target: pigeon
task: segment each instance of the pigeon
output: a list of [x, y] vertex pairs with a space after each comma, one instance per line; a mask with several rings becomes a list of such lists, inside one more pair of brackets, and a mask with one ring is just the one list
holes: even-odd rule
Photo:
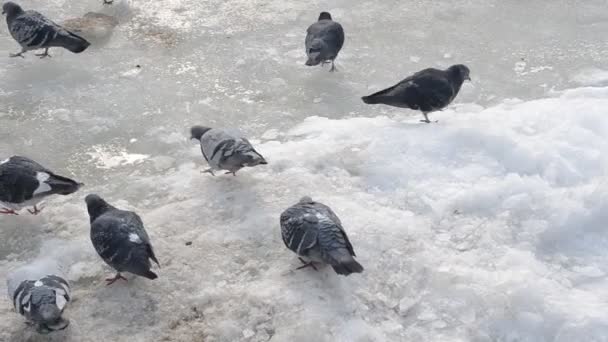
[[23, 54], [30, 50], [40, 49], [45, 48], [45, 53], [35, 55], [42, 58], [49, 57], [48, 50], [52, 47], [62, 47], [67, 49], [74, 53], [79, 53], [85, 51], [90, 44], [83, 38], [69, 31], [50, 20], [38, 12], [32, 10], [24, 11], [20, 6], [13, 2], [6, 2], [3, 6], [3, 14], [6, 14], [7, 23], [10, 34], [22, 47], [21, 52], [14, 54], [10, 54], [10, 57], [24, 57]]
[[37, 332], [44, 334], [65, 329], [69, 324], [69, 320], [62, 318], [62, 314], [71, 298], [70, 295], [70, 286], [58, 264], [52, 261], [38, 261], [20, 268], [9, 274], [7, 278], [7, 285], [9, 298], [12, 302], [16, 311], [20, 314], [25, 317], [28, 323], [36, 327]]
[[18, 215], [17, 211], [27, 206], [33, 206], [33, 210], [27, 210], [32, 214], [38, 214], [41, 210], [36, 205], [46, 197], [55, 194], [64, 195], [68, 195], [77, 191], [80, 187], [84, 185], [66, 177], [57, 175], [34, 161], [28, 158], [20, 156], [13, 156], [3, 161], [0, 161], [0, 214], [11, 214]]
[[348, 276], [352, 273], [362, 273], [363, 267], [354, 259], [355, 253], [339, 219], [329, 207], [321, 203], [313, 201], [310, 197], [303, 197], [298, 203], [285, 210], [280, 217], [282, 238], [286, 246], [299, 256], [311, 260], [307, 262], [300, 257], [300, 261], [305, 264], [297, 269], [310, 266], [316, 269], [313, 262], [331, 265], [337, 274]]
[[465, 79], [470, 81], [469, 72], [469, 68], [464, 65], [454, 65], [445, 70], [441, 70], [430, 68], [420, 71], [389, 88], [380, 91], [368, 96], [362, 97], [363, 102], [367, 104], [383, 104], [403, 108], [408, 108], [421, 111], [425, 119], [420, 121], [430, 123], [428, 117], [428, 113], [442, 109], [451, 103], [457, 95]]
[[235, 177], [237, 171], [246, 166], [251, 167], [268, 164], [263, 156], [256, 151], [248, 140], [236, 133], [223, 129], [217, 129], [200, 126], [193, 126], [191, 129], [191, 139], [195, 139], [200, 141], [202, 153], [210, 168], [202, 172], [213, 174], [213, 170], [227, 170], [226, 174], [233, 174]]
[[311, 25], [307, 30], [307, 35], [305, 41], [306, 52], [308, 59], [305, 64], [308, 66], [323, 65], [331, 61], [332, 66], [330, 71], [336, 71], [334, 61], [343, 45], [345, 37], [343, 28], [340, 24], [332, 20], [330, 13], [326, 12], [321, 12], [317, 22]]
[[150, 270], [151, 264], [150, 259], [160, 266], [140, 217], [134, 212], [117, 209], [95, 194], [89, 194], [85, 199], [90, 219], [91, 228], [90, 235], [92, 243], [97, 252], [106, 263], [117, 271], [116, 277], [106, 279], [108, 286], [120, 279], [127, 281], [120, 273], [129, 272], [152, 280], [157, 278], [157, 274]]

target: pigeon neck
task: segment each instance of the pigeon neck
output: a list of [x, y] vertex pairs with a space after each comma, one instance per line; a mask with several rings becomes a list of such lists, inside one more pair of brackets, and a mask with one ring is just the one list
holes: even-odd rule
[[109, 210], [114, 209], [116, 209], [114, 207], [106, 203], [99, 203], [89, 208], [90, 219], [91, 223], [100, 216]]
[[23, 9], [19, 8], [16, 8], [7, 13], [6, 19], [9, 24], [18, 16], [24, 13]]

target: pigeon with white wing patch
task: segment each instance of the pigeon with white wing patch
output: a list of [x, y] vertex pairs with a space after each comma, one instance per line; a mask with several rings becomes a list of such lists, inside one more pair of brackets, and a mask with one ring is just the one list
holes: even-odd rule
[[16, 311], [20, 314], [25, 317], [28, 323], [35, 326], [36, 330], [40, 333], [48, 333], [64, 329], [69, 325], [69, 321], [63, 318], [62, 315], [71, 298], [69, 284], [63, 272], [60, 268], [57, 263], [50, 261], [36, 262], [20, 268], [10, 273], [7, 278], [7, 285], [9, 298], [13, 304]]
[[244, 167], [250, 167], [267, 164], [263, 156], [255, 150], [249, 141], [238, 133], [229, 131], [224, 129], [218, 129], [199, 126], [193, 126], [191, 129], [191, 139], [199, 140], [202, 153], [210, 168], [204, 171], [213, 175], [215, 170], [227, 170], [226, 174], [233, 174], [235, 177], [237, 171]]
[[60, 176], [54, 173], [43, 166], [28, 158], [19, 156], [13, 156], [0, 163], [0, 214], [13, 214], [17, 215], [17, 211], [28, 206], [33, 206], [33, 210], [27, 210], [33, 214], [38, 214], [41, 210], [35, 205], [46, 197], [54, 194], [63, 195], [68, 195], [77, 191], [83, 184], [66, 177]]
[[329, 207], [321, 203], [313, 201], [310, 197], [303, 197], [300, 201], [283, 212], [280, 217], [282, 238], [286, 246], [299, 256], [309, 260], [309, 262], [300, 259], [305, 265], [299, 268], [310, 266], [315, 267], [314, 263], [330, 264], [336, 273], [347, 276], [353, 273], [362, 273], [363, 267], [354, 259], [355, 255], [354, 250], [339, 219]]
[[95, 194], [90, 194], [85, 199], [90, 218], [91, 228], [90, 235], [92, 243], [97, 252], [104, 261], [118, 272], [115, 277], [106, 279], [108, 286], [119, 279], [127, 280], [120, 274], [124, 271], [150, 279], [156, 279], [157, 275], [151, 271], [151, 264], [150, 259], [160, 266], [154, 252], [141, 218], [134, 212], [117, 209]]

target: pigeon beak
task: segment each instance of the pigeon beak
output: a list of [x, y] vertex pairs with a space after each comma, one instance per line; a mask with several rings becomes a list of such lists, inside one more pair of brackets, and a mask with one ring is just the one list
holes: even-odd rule
[[471, 81], [471, 80], [470, 76], [467, 75], [465, 79], [469, 81]]

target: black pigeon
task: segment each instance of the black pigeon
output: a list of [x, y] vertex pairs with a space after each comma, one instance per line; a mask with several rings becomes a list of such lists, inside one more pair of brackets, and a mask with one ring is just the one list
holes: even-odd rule
[[156, 258], [151, 244], [141, 219], [136, 213], [117, 209], [109, 204], [96, 194], [90, 194], [85, 199], [87, 205], [91, 226], [90, 236], [94, 247], [104, 261], [118, 272], [115, 277], [106, 279], [108, 286], [119, 279], [127, 280], [120, 273], [127, 272], [150, 279], [156, 279], [157, 275], [151, 271], [151, 264], [150, 259], [160, 266]]
[[65, 195], [71, 194], [77, 191], [83, 184], [62, 176], [57, 175], [29, 158], [18, 156], [14, 156], [0, 162], [0, 214], [13, 214], [18, 215], [16, 211], [28, 206], [33, 206], [33, 210], [27, 210], [33, 214], [38, 214], [41, 210], [35, 205], [46, 197], [54, 194]]
[[318, 21], [310, 26], [307, 30], [307, 34], [305, 42], [306, 53], [308, 58], [305, 64], [309, 66], [314, 66], [321, 63], [324, 64], [330, 61], [332, 65], [330, 71], [336, 71], [334, 61], [337, 57], [344, 43], [345, 37], [343, 28], [340, 24], [332, 20], [330, 13], [326, 12], [322, 12], [319, 17]]
[[3, 6], [3, 14], [6, 14], [7, 23], [10, 34], [22, 47], [21, 52], [9, 55], [12, 57], [22, 57], [25, 52], [32, 50], [45, 48], [45, 52], [37, 55], [43, 58], [49, 56], [48, 51], [50, 47], [63, 47], [75, 53], [79, 53], [85, 50], [91, 44], [83, 38], [69, 31], [50, 20], [38, 12], [32, 10], [24, 11], [20, 6], [13, 2], [6, 2]]
[[309, 262], [300, 259], [305, 265], [299, 268], [310, 266], [314, 267], [315, 262], [331, 265], [336, 273], [347, 276], [353, 273], [362, 273], [363, 267], [353, 258], [355, 254], [352, 246], [343, 228], [339, 219], [329, 207], [321, 203], [313, 201], [310, 197], [303, 197], [300, 201], [283, 212], [280, 217], [282, 239], [287, 247], [301, 257], [307, 258]]
[[465, 79], [470, 81], [469, 72], [469, 68], [464, 65], [458, 65], [454, 65], [445, 70], [441, 70], [430, 68], [420, 71], [391, 87], [362, 98], [363, 102], [367, 104], [383, 104], [403, 108], [408, 108], [421, 111], [425, 118], [422, 122], [429, 123], [428, 113], [442, 109], [451, 103], [457, 95]]

